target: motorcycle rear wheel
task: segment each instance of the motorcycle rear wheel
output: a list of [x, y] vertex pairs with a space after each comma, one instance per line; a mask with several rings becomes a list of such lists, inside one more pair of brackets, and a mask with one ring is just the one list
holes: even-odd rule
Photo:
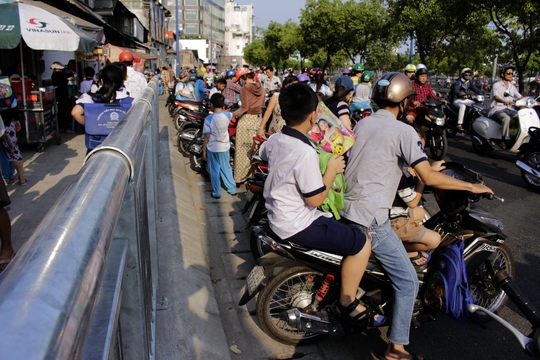
[[[325, 335], [313, 333], [302, 332], [290, 326], [280, 315], [286, 311], [295, 308], [304, 308], [310, 305], [319, 287], [324, 279], [323, 274], [305, 266], [299, 266], [284, 269], [272, 279], [264, 289], [258, 294], [256, 304], [256, 311], [259, 322], [263, 331], [276, 341], [289, 345], [300, 345], [315, 342], [323, 339]], [[313, 281], [309, 281], [308, 277], [314, 277]]]
[[[477, 304], [495, 313], [506, 305], [508, 298], [505, 292], [494, 285], [492, 277], [492, 269], [494, 274], [499, 270], [505, 270], [515, 280], [515, 270], [513, 254], [507, 244], [504, 243], [496, 249], [492, 255], [471, 274], [469, 274], [469, 282], [471, 294], [477, 301]], [[477, 312], [482, 321], [488, 321], [492, 318], [481, 312]]]
[[[534, 176], [530, 174], [523, 170], [521, 170], [521, 174], [524, 181], [527, 185], [533, 188], [540, 189], [540, 178]], [[531, 167], [537, 170], [540, 170], [540, 152], [533, 152], [525, 157], [524, 162]]]
[[441, 134], [434, 134], [431, 139], [428, 139], [431, 158], [435, 160], [443, 160], [447, 153], [448, 147], [447, 139], [445, 133]]
[[189, 133], [194, 135], [197, 136], [197, 132], [200, 130], [195, 127], [184, 127], [184, 129], [180, 131], [179, 131], [178, 135], [177, 140], [178, 151], [185, 157], [188, 157], [190, 154], [190, 150], [189, 148], [192, 142], [192, 140], [181, 139], [183, 138], [181, 136], [182, 132]]

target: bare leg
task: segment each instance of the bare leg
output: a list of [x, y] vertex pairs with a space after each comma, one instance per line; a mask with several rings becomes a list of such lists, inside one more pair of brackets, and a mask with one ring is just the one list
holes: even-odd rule
[[[12, 246], [11, 237], [11, 223], [8, 212], [4, 208], [0, 208], [0, 238], [1, 242], [0, 253], [0, 260], [7, 260], [13, 258], [15, 252]], [[0, 270], [3, 270], [8, 264], [0, 264]]]
[[26, 181], [25, 177], [24, 176], [23, 161], [21, 160], [17, 160], [19, 161], [13, 161], [13, 164], [17, 172], [18, 177], [19, 179], [19, 183], [25, 183]]
[[[371, 251], [371, 242], [368, 240], [361, 251], [355, 255], [349, 255], [343, 260], [341, 270], [342, 282], [340, 300], [341, 305], [346, 306], [350, 305], [355, 300], [357, 291], [359, 285], [367, 265]], [[349, 315], [354, 316], [365, 310], [365, 307], [359, 305], [356, 311], [354, 311]]]

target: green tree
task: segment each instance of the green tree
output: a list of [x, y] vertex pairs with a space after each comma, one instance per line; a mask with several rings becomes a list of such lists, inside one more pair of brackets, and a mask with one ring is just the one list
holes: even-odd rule
[[[536, 0], [518, 0], [510, 2], [501, 0], [481, 0], [476, 4], [480, 5], [481, 10], [488, 13], [492, 23], [496, 28], [496, 32], [500, 35], [502, 40], [510, 54], [517, 71], [520, 75], [525, 73], [531, 57], [537, 50], [540, 33], [540, 3]], [[522, 93], [524, 89], [524, 76], [519, 76], [519, 88]]]
[[255, 39], [254, 41], [244, 48], [244, 54], [243, 56], [244, 60], [253, 66], [261, 66], [269, 63], [270, 59], [270, 53], [266, 47], [263, 39]]

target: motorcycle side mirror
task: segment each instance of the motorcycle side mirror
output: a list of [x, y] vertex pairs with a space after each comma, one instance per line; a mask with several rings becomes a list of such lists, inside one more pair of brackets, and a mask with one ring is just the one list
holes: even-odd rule
[[507, 89], [507, 91], [505, 91], [503, 95], [504, 97], [508, 97], [512, 95], [510, 93]]

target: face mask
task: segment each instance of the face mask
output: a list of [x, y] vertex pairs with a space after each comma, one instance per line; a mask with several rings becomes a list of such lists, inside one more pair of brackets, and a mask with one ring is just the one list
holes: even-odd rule
[[468, 74], [464, 74], [463, 78], [468, 81], [469, 80], [472, 78], [472, 75]]

